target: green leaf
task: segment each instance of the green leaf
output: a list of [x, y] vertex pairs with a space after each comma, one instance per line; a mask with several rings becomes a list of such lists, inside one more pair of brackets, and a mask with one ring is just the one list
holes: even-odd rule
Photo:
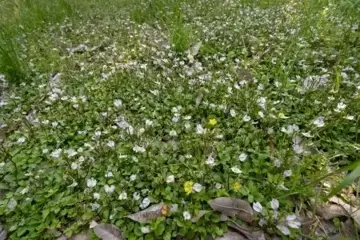
[[162, 222], [158, 224], [154, 230], [155, 235], [157, 236], [161, 236], [163, 233], [165, 229], [165, 224], [166, 223]]

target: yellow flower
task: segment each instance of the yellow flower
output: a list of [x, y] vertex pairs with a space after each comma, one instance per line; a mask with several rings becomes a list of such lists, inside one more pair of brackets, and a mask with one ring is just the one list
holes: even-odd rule
[[233, 187], [234, 191], [239, 191], [241, 189], [241, 185], [237, 182], [235, 183], [234, 183]]
[[215, 118], [211, 118], [210, 120], [209, 118], [208, 124], [211, 126], [213, 126], [217, 124], [217, 120]]
[[193, 186], [194, 182], [190, 181], [186, 181], [184, 184], [184, 189], [187, 195], [190, 195], [188, 194], [192, 193], [193, 189]]

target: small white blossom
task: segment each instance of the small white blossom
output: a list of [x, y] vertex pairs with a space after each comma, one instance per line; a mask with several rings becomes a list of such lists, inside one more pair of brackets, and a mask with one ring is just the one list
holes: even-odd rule
[[285, 177], [288, 177], [292, 176], [292, 170], [285, 170], [284, 173], [283, 173]]
[[133, 195], [133, 199], [137, 201], [138, 200], [140, 199], [140, 193], [138, 192], [134, 192]]
[[122, 194], [121, 192], [118, 198], [120, 200], [126, 200], [127, 198], [127, 193], [126, 192], [122, 192]]
[[111, 171], [107, 171], [105, 174], [105, 177], [108, 178], [113, 177], [114, 176], [112, 172]]
[[153, 125], [153, 121], [148, 119], [145, 120], [145, 125], [148, 126], [152, 126]]
[[298, 229], [299, 227], [300, 229], [301, 223], [300, 221], [297, 221], [297, 216], [295, 215], [288, 215], [286, 218], [287, 225], [292, 228]]
[[203, 188], [201, 184], [197, 183], [196, 182], [193, 186], [193, 190], [196, 192], [200, 192], [202, 189]]
[[101, 199], [100, 198], [100, 194], [95, 192], [94, 194], [93, 192], [93, 198], [97, 200]]
[[264, 118], [265, 116], [263, 112], [261, 111], [258, 112], [259, 117]]
[[258, 224], [259, 224], [260, 227], [264, 226], [265, 224], [266, 226], [266, 220], [262, 219], [260, 219]]
[[172, 183], [176, 180], [175, 179], [174, 175], [171, 175], [167, 177], [166, 180], [167, 183]]
[[66, 151], [66, 152], [69, 158], [70, 157], [75, 157], [73, 156], [77, 155], [77, 151], [76, 151], [73, 149], [69, 149], [67, 150]]
[[345, 109], [347, 105], [342, 102], [340, 102], [339, 104], [338, 102], [336, 109], [334, 109], [334, 111], [339, 112], [340, 112]]
[[93, 178], [89, 178], [91, 179], [87, 179], [87, 187], [92, 188], [96, 186], [97, 182], [97, 180]]
[[175, 130], [171, 130], [169, 133], [170, 136], [175, 137], [177, 136], [177, 132]]
[[272, 199], [270, 202], [271, 207], [273, 210], [277, 210], [279, 207], [279, 201], [276, 199]]
[[145, 197], [140, 205], [140, 208], [143, 209], [149, 206], [150, 204], [150, 200], [147, 196], [146, 199]]
[[216, 189], [221, 189], [222, 188], [222, 184], [218, 183], [216, 183], [215, 186]]
[[355, 118], [355, 117], [351, 115], [348, 115], [344, 117], [345, 119], [350, 120], [354, 120]]
[[256, 202], [254, 204], [253, 202], [253, 207], [254, 211], [259, 212], [257, 213], [262, 213], [263, 212], [263, 208], [261, 204], [262, 203]]
[[280, 167], [281, 165], [281, 161], [278, 159], [274, 159], [274, 164], [276, 167]]
[[71, 165], [71, 169], [74, 170], [79, 169], [79, 164], [75, 162], [74, 161]]
[[29, 190], [28, 188], [25, 188], [21, 190], [20, 193], [21, 194], [23, 195], [27, 193]]
[[238, 158], [241, 162], [247, 161], [246, 160], [248, 156], [246, 153], [241, 153]]
[[60, 156], [62, 152], [62, 149], [57, 149], [51, 153], [50, 156], [53, 158], [58, 159]]
[[206, 164], [210, 166], [214, 166], [215, 164], [215, 160], [212, 154], [210, 154], [207, 159], [206, 162]]
[[241, 174], [243, 172], [236, 166], [235, 166], [231, 168], [232, 172], [233, 172], [237, 174]]
[[137, 153], [142, 153], [146, 151], [147, 150], [143, 147], [135, 145], [133, 148], [133, 151]]
[[188, 211], [184, 211], [186, 212], [183, 212], [183, 216], [185, 220], [190, 220], [191, 219], [191, 215]]
[[150, 233], [150, 228], [147, 226], [142, 226], [141, 228], [141, 232], [144, 234]]
[[0, 167], [4, 167], [5, 166], [5, 162], [0, 162]]
[[74, 187], [78, 186], [78, 183], [74, 181], [73, 182], [72, 184], [67, 187], [71, 187], [69, 188]]
[[130, 177], [130, 181], [135, 181], [137, 179], [137, 175], [136, 174], [132, 174]]
[[263, 109], [267, 108], [266, 107], [266, 98], [264, 97], [262, 97], [257, 100], [257, 104]]
[[184, 116], [183, 119], [185, 120], [189, 120], [193, 117], [191, 116], [187, 115], [189, 116]]
[[314, 121], [313, 119], [313, 124], [317, 127], [321, 127], [325, 126], [324, 117], [317, 117]]
[[122, 101], [123, 100], [118, 99], [114, 100], [114, 105], [116, 108], [120, 108], [122, 105]]
[[21, 144], [25, 142], [26, 140], [26, 138], [24, 137], [20, 137], [17, 141], [18, 144]]
[[110, 185], [109, 187], [109, 185], [105, 185], [104, 188], [105, 192], [110, 194], [114, 192], [115, 188], [115, 186], [114, 185]]
[[196, 134], [204, 134], [205, 131], [201, 124], [197, 124], [196, 127]]
[[109, 141], [108, 141], [106, 145], [111, 148], [114, 148], [115, 146], [115, 142], [111, 140]]
[[236, 117], [236, 115], [237, 115], [235, 110], [234, 109], [230, 109], [230, 116], [232, 117]]
[[306, 137], [311, 138], [313, 137], [310, 132], [305, 132], [300, 134], [302, 134], [302, 135]]
[[251, 119], [251, 117], [247, 115], [245, 115], [242, 120], [245, 122], [249, 122]]
[[286, 226], [282, 225], [278, 225], [276, 226], [279, 231], [283, 234], [286, 235], [290, 235], [290, 231]]
[[90, 204], [92, 211], [95, 211], [100, 208], [100, 205], [97, 203], [92, 203]]

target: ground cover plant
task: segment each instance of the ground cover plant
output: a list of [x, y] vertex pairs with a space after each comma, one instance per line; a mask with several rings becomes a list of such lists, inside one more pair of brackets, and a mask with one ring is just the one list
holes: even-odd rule
[[359, 174], [360, 46], [360, 4], [356, 1], [252, 1], [218, 0], [84, 1], [41, 1], [0, 1], [0, 212], [0, 237], [12, 239], [281, 239], [359, 239], [358, 229], [360, 222], [358, 178]]

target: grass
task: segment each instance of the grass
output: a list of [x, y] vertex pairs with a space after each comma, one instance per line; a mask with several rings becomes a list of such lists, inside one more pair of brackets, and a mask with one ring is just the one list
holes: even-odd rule
[[[322, 229], [307, 232], [295, 227], [301, 216], [315, 214], [313, 203], [321, 202], [333, 193], [348, 200], [359, 194], [358, 183], [360, 89], [359, 4], [355, 1], [270, 1], [170, 0], [132, 1], [128, 0], [78, 1], [12, 0], [0, 2], [0, 72], [11, 85], [0, 99], [0, 222], [8, 231], [11, 239], [52, 239], [64, 235], [69, 237], [88, 230], [91, 220], [116, 225], [128, 239], [206, 239], [223, 235], [231, 223], [258, 228], [269, 238], [278, 236], [284, 239], [297, 239], [302, 236], [317, 240]], [[208, 201], [218, 197], [231, 197], [246, 200], [258, 213], [250, 225], [236, 218], [223, 223], [216, 212], [211, 211]], [[171, 213], [167, 210], [155, 219], [142, 224], [125, 217], [161, 202], [178, 205], [178, 211]], [[292, 215], [296, 215], [295, 224], [285, 220]], [[327, 223], [337, 225], [342, 217]], [[198, 216], [205, 213], [193, 223], [189, 218]], [[190, 49], [200, 46], [196, 54]], [[278, 200], [279, 208], [273, 207]]]

